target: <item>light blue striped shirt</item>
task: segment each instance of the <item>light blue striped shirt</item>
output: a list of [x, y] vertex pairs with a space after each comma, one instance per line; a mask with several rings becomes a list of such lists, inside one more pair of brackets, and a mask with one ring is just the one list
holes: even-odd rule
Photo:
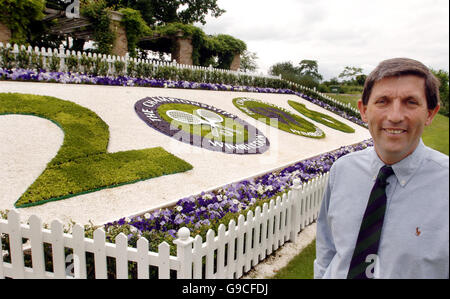
[[[373, 278], [449, 278], [449, 157], [425, 146], [421, 139], [419, 145], [412, 154], [392, 166], [394, 174], [387, 179], [389, 184], [386, 188], [387, 206], [380, 242], [377, 261], [371, 265]], [[314, 278], [346, 278], [359, 231], [360, 226], [370, 193], [379, 170], [384, 164], [379, 158], [373, 147], [349, 154], [338, 159], [332, 167], [317, 222], [316, 259], [314, 263]]]

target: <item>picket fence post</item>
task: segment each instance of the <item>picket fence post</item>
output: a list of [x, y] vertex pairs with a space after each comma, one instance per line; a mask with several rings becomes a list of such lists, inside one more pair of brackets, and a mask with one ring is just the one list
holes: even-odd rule
[[10, 249], [11, 261], [13, 273], [13, 278], [24, 279], [25, 277], [24, 260], [22, 246], [22, 234], [20, 224], [20, 216], [18, 212], [14, 210], [10, 210], [8, 214], [9, 233]]
[[293, 180], [293, 185], [291, 188], [292, 207], [291, 218], [291, 228], [290, 239], [292, 242], [296, 242], [298, 238], [298, 233], [300, 230], [300, 224], [301, 200], [300, 195], [301, 197], [301, 188], [302, 190], [301, 180], [298, 178]]
[[178, 238], [172, 242], [177, 246], [177, 255], [179, 263], [179, 269], [177, 275], [177, 279], [192, 279], [192, 245], [194, 239], [190, 236], [190, 232], [188, 228], [183, 227], [178, 230]]

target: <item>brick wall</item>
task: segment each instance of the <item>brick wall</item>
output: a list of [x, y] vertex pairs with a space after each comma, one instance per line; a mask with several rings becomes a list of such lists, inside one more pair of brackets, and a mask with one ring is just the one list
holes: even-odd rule
[[9, 42], [10, 42], [11, 36], [11, 32], [9, 28], [7, 26], [0, 22], [0, 42], [4, 43], [5, 44]]

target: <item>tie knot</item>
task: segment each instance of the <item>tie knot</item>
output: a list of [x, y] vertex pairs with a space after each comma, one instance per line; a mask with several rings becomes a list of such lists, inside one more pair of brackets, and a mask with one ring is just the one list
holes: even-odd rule
[[392, 167], [385, 165], [380, 169], [380, 170], [377, 177], [377, 180], [381, 182], [386, 182], [387, 178], [393, 174], [394, 174]]

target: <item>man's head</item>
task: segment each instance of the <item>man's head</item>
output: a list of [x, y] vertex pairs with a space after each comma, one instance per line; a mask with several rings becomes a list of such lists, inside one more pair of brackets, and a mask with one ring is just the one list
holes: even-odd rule
[[415, 75], [425, 79], [425, 90], [428, 109], [433, 109], [440, 103], [439, 94], [439, 88], [440, 82], [426, 66], [420, 62], [412, 59], [404, 58], [394, 58], [392, 59], [384, 60], [372, 71], [366, 79], [362, 96], [362, 101], [364, 105], [367, 105], [369, 99], [374, 85], [378, 81], [387, 77], [397, 77], [407, 75]]
[[363, 120], [368, 123], [370, 132], [374, 141], [376, 153], [387, 164], [393, 164], [403, 159], [413, 152], [418, 144], [425, 126], [429, 125], [440, 107], [439, 102], [439, 82], [426, 66], [415, 60], [404, 58], [396, 58], [382, 61], [367, 78], [362, 97], [358, 104]]

